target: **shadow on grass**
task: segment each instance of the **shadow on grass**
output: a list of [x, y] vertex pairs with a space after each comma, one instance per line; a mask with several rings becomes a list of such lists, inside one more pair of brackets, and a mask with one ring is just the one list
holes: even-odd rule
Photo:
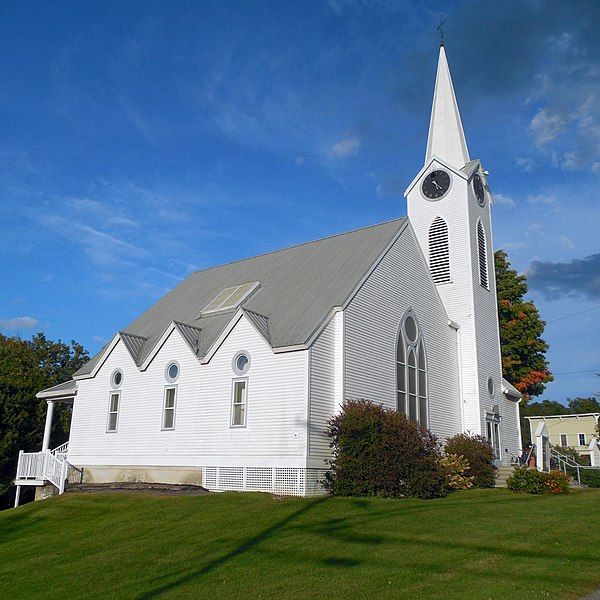
[[211, 561], [199, 570], [189, 573], [176, 580], [139, 595], [139, 600], [153, 598], [172, 590], [197, 578], [207, 574], [220, 567], [229, 561], [250, 550], [284, 528], [289, 524], [304, 514], [331, 499], [331, 497], [325, 496], [314, 500], [282, 519], [272, 525], [256, 535], [245, 541], [229, 552], [222, 556]]

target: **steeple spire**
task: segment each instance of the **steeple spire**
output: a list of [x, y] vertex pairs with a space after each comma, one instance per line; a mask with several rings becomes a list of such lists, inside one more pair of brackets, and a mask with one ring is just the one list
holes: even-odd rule
[[443, 42], [440, 46], [439, 58], [429, 131], [425, 163], [428, 163], [434, 154], [456, 168], [460, 169], [470, 160], [464, 132], [449, 69]]

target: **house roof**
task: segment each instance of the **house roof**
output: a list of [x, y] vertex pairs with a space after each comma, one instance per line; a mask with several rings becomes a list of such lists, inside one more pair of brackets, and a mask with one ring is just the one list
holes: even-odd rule
[[[296, 246], [192, 273], [174, 289], [119, 333], [137, 365], [142, 365], [167, 329], [174, 321], [199, 358], [204, 356], [237, 312], [237, 308], [230, 311], [201, 314], [203, 310], [223, 289], [251, 282], [258, 282], [260, 286], [242, 301], [241, 308], [272, 348], [282, 348], [306, 344], [333, 308], [343, 305], [373, 266], [409, 222], [405, 218], [390, 221]], [[73, 375], [78, 377], [90, 374], [103, 355], [104, 349]]]
[[75, 396], [77, 392], [77, 383], [73, 380], [67, 381], [42, 390], [36, 394], [36, 398], [46, 398], [50, 399], [55, 398], [62, 398]]
[[522, 393], [509, 382], [504, 378], [502, 378], [502, 386], [503, 390], [502, 390], [505, 394], [514, 398], [518, 398], [518, 399], [522, 398]]
[[578, 419], [582, 417], [589, 417], [600, 418], [600, 413], [580, 413], [576, 414], [541, 415], [535, 416], [526, 416], [525, 418], [528, 420], [540, 419], [544, 420], [549, 419], [558, 419], [562, 420], [565, 419], [574, 418]]

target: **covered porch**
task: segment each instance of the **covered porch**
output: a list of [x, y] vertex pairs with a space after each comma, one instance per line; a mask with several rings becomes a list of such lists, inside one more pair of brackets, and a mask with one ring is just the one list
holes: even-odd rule
[[61, 495], [64, 491], [66, 480], [81, 480], [82, 472], [68, 462], [68, 441], [50, 450], [50, 441], [55, 404], [60, 402], [72, 405], [77, 393], [77, 385], [75, 381], [71, 380], [41, 391], [36, 394], [36, 398], [45, 399], [47, 403], [47, 407], [42, 445], [40, 452], [19, 452], [16, 476], [14, 482], [16, 486], [15, 507], [19, 505], [21, 486], [35, 486], [39, 488], [51, 484]]

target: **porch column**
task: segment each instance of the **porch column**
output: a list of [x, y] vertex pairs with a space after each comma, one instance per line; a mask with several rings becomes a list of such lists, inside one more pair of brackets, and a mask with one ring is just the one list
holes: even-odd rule
[[47, 410], [45, 424], [42, 446], [42, 452], [48, 450], [50, 441], [50, 437], [52, 422], [54, 406], [54, 401], [48, 400], [47, 403]]

